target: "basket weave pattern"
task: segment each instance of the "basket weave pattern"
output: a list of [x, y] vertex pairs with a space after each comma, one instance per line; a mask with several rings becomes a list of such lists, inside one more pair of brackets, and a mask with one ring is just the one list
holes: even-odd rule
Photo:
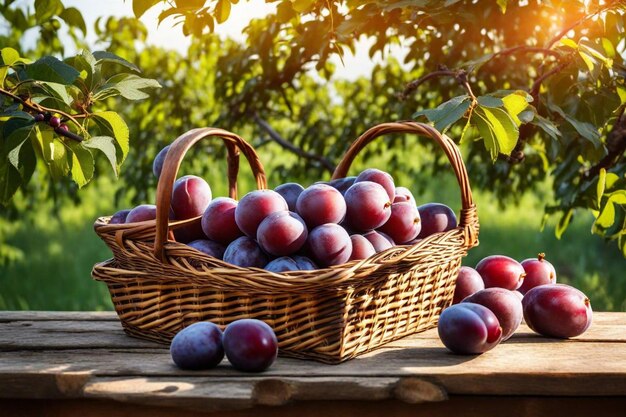
[[138, 223], [108, 225], [108, 217], [99, 218], [94, 226], [97, 233], [113, 251], [113, 259], [95, 265], [92, 274], [95, 279], [106, 283], [125, 331], [130, 335], [166, 343], [182, 328], [198, 321], [207, 320], [223, 326], [237, 319], [252, 318], [263, 320], [273, 328], [279, 341], [280, 353], [285, 356], [313, 359], [328, 363], [338, 363], [374, 349], [388, 342], [435, 326], [441, 311], [451, 303], [457, 274], [466, 251], [477, 244], [478, 222], [464, 165], [457, 148], [451, 140], [428, 125], [412, 122], [399, 122], [379, 125], [367, 131], [350, 148], [332, 178], [345, 176], [353, 160], [362, 148], [378, 136], [390, 133], [411, 133], [427, 136], [437, 141], [449, 158], [460, 185], [462, 206], [458, 227], [447, 232], [435, 234], [411, 246], [397, 246], [363, 260], [314, 271], [296, 271], [278, 274], [255, 268], [241, 268], [208, 256], [188, 246], [171, 240], [171, 230], [201, 219], [168, 223], [168, 214], [173, 183], [184, 154], [195, 142], [208, 137], [219, 137], [225, 141], [228, 151], [230, 195], [235, 198], [239, 150], [247, 157], [260, 188], [266, 188], [264, 171], [253, 149], [239, 137], [223, 130], [210, 128], [192, 130], [178, 138], [168, 152], [157, 190], [157, 220]]

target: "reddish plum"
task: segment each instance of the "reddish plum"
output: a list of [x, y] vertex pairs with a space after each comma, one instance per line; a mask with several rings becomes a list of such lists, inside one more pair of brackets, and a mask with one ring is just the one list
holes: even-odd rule
[[395, 196], [393, 200], [393, 203], [400, 202], [408, 202], [414, 205], [415, 207], [416, 201], [413, 195], [409, 189], [405, 187], [396, 187], [395, 192]]
[[272, 190], [256, 190], [246, 194], [239, 202], [235, 211], [235, 221], [240, 230], [250, 237], [255, 238], [259, 224], [269, 215], [276, 212], [288, 210], [288, 205], [284, 198], [278, 193]]
[[188, 243], [188, 246], [192, 247], [210, 256], [220, 259], [222, 259], [226, 248], [223, 244], [207, 239], [199, 239]]
[[263, 268], [268, 262], [267, 257], [255, 240], [252, 239], [246, 236], [243, 236], [238, 238], [229, 244], [224, 253], [223, 260], [226, 262], [242, 267], [252, 267]]
[[372, 244], [368, 239], [361, 235], [351, 235], [350, 237], [352, 244], [352, 252], [349, 260], [357, 260], [366, 259], [375, 254], [376, 250]]
[[271, 261], [263, 268], [266, 270], [277, 273], [289, 271], [294, 271], [299, 270], [298, 265], [295, 260], [290, 257], [282, 256]]
[[126, 223], [131, 223], [152, 220], [156, 219], [156, 206], [149, 204], [142, 204], [132, 209], [128, 214], [126, 218]]
[[289, 211], [296, 212], [296, 203], [299, 196], [304, 190], [303, 186], [297, 183], [286, 183], [280, 185], [273, 190], [280, 194], [284, 198], [287, 203]]
[[303, 219], [298, 214], [287, 211], [283, 211], [270, 214], [260, 224], [257, 231], [257, 240], [262, 249], [271, 255], [278, 256], [290, 255], [298, 251], [305, 243], [308, 235], [308, 231]]
[[462, 266], [459, 271], [456, 283], [453, 301], [453, 304], [457, 304], [467, 297], [485, 288], [482, 278], [476, 270], [467, 266]]
[[532, 288], [540, 285], [549, 284], [556, 284], [556, 272], [554, 266], [545, 259], [545, 253], [540, 253], [537, 258], [530, 258], [520, 262], [526, 273], [522, 284], [519, 289], [519, 290], [523, 295]]
[[385, 224], [391, 215], [391, 203], [388, 195], [384, 188], [379, 184], [369, 181], [364, 181], [360, 182], [356, 182], [346, 191], [345, 200], [347, 207], [347, 220], [351, 229], [363, 232], [375, 229]]
[[270, 367], [276, 359], [278, 352], [278, 342], [275, 333], [269, 325], [262, 321], [254, 319], [242, 319], [233, 322], [227, 326], [223, 336], [223, 345], [226, 356], [232, 365], [239, 370], [249, 372], [260, 372]]
[[494, 313], [482, 305], [470, 303], [460, 303], [447, 308], [441, 313], [438, 324], [438, 333], [441, 340], [446, 347], [454, 353], [463, 354], [479, 354], [488, 351], [494, 347], [500, 342], [502, 335], [502, 329]]
[[162, 171], [164, 161], [168, 151], [169, 151], [171, 145], [167, 145], [158, 153], [153, 161], [153, 172], [154, 176], [158, 179], [159, 178]]
[[333, 223], [329, 223], [317, 227], [312, 230], [309, 235], [308, 240], [309, 247], [315, 258], [321, 266], [329, 266], [342, 264], [348, 261], [352, 252], [352, 245], [350, 237], [346, 231], [339, 225]]
[[237, 201], [233, 199], [225, 197], [220, 197], [213, 200], [209, 205], [203, 214], [201, 222], [201, 226], [204, 233], [209, 239], [225, 244], [228, 244], [243, 234], [237, 225], [235, 219], [235, 212], [237, 205]]
[[305, 221], [307, 226], [311, 229], [317, 226], [328, 223], [340, 223], [344, 218], [346, 214], [346, 203], [344, 198], [338, 190], [326, 184], [316, 184], [309, 187], [302, 192], [298, 198], [296, 205], [297, 211]]
[[400, 202], [398, 203], [393, 203], [391, 207], [391, 215], [386, 223], [381, 226], [378, 230], [383, 232], [390, 236], [393, 240], [395, 242], [402, 244], [411, 241], [417, 237], [421, 229], [421, 223], [418, 211], [412, 203], [406, 202]]
[[356, 177], [355, 182], [356, 183], [365, 181], [369, 181], [380, 184], [384, 189], [388, 195], [389, 201], [393, 201], [395, 196], [395, 188], [394, 181], [391, 175], [385, 172], [374, 168], [370, 168], [363, 171]]
[[476, 269], [483, 279], [486, 288], [495, 287], [504, 288], [510, 290], [516, 290], [521, 286], [526, 274], [521, 264], [515, 260], [509, 257], [501, 255], [492, 255], [483, 259], [477, 264]]
[[129, 209], [125, 209], [117, 212], [111, 216], [110, 221], [109, 219], [109, 224], [121, 224], [126, 223], [126, 221], [127, 217], [131, 210]]
[[420, 215], [422, 226], [418, 238], [424, 238], [433, 234], [450, 230], [457, 227], [457, 220], [454, 211], [444, 204], [436, 203], [431, 203], [418, 206], [418, 211]]
[[345, 195], [345, 193], [354, 183], [356, 179], [356, 176], [349, 176], [351, 177], [340, 178], [333, 180], [329, 183], [329, 185], [335, 188], [343, 195]]
[[199, 177], [191, 175], [187, 175], [180, 178], [175, 181], [172, 194], [171, 204], [176, 220], [183, 220], [197, 217], [202, 215], [212, 199], [212, 192], [207, 182], [203, 179]]
[[524, 320], [530, 328], [541, 335], [560, 338], [568, 338], [580, 335], [588, 329], [592, 321], [592, 310], [589, 299], [585, 294], [573, 287], [563, 284], [547, 284], [532, 288], [525, 294], [522, 301]]
[[199, 322], [186, 327], [176, 334], [171, 343], [170, 348], [170, 354], [175, 364], [182, 369], [196, 370], [213, 368], [219, 364], [224, 356], [224, 350], [222, 340], [223, 334], [218, 326], [209, 322]]
[[521, 300], [511, 291], [500, 288], [487, 288], [477, 292], [464, 299], [463, 303], [468, 302], [483, 305], [493, 312], [497, 318], [502, 328], [502, 342], [511, 337], [521, 323], [523, 314]]
[[361, 235], [366, 238], [373, 246], [376, 252], [377, 253], [393, 247], [395, 244], [392, 239], [385, 234], [377, 231], [371, 231]]
[[318, 269], [318, 266], [309, 258], [305, 256], [299, 255], [295, 255], [291, 258], [296, 262], [299, 270], [314, 270]]

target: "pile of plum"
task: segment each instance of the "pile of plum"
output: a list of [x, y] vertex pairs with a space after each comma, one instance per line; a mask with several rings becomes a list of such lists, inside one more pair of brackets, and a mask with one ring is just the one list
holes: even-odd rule
[[[256, 190], [248, 193], [239, 201], [224, 197], [212, 199], [211, 188], [205, 180], [197, 176], [187, 175], [176, 180], [171, 197], [170, 220], [184, 220], [202, 216], [201, 221], [175, 230], [175, 239], [204, 253], [241, 267], [255, 267], [274, 272], [317, 269], [366, 258], [395, 245], [410, 245], [434, 233], [447, 231], [457, 226], [456, 214], [444, 204], [432, 203], [417, 206], [411, 191], [404, 187], [396, 187], [392, 175], [377, 169], [366, 169], [357, 176], [316, 183], [306, 188], [296, 183], [285, 183], [272, 190]], [[110, 224], [151, 220], [156, 217], [156, 206], [145, 204], [129, 210], [118, 211], [110, 220]], [[161, 172], [166, 147], [154, 160], [153, 170], [158, 179]]]
[[276, 359], [278, 352], [278, 343], [275, 333], [269, 325], [262, 321], [254, 319], [241, 319], [233, 322], [227, 326], [223, 333], [217, 324], [209, 322], [198, 322], [186, 327], [177, 333], [170, 344], [170, 353], [173, 361], [180, 369], [195, 370], [208, 369], [217, 366], [222, 360], [225, 354], [232, 366], [239, 370], [247, 372], [260, 372], [270, 367]]
[[479, 262], [475, 269], [465, 266], [460, 269], [455, 289], [453, 305], [442, 312], [438, 325], [439, 335], [444, 345], [454, 353], [465, 354], [477, 354], [485, 352], [511, 337], [521, 323], [523, 317], [527, 325], [534, 331], [544, 336], [562, 338], [575, 337], [585, 332], [592, 323], [592, 310], [589, 300], [582, 292], [571, 286], [556, 283], [556, 271], [552, 264], [546, 260], [543, 253], [536, 258], [526, 259], [520, 263], [510, 257], [499, 255], [488, 256]]

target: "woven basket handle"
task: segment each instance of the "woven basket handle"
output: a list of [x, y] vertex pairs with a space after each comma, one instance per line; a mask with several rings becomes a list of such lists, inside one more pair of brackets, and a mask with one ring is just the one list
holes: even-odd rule
[[266, 189], [267, 185], [265, 172], [257, 154], [251, 145], [237, 135], [228, 131], [216, 128], [197, 128], [189, 131], [180, 136], [172, 143], [164, 161], [162, 170], [158, 183], [156, 195], [157, 216], [156, 221], [156, 233], [154, 251], [154, 255], [163, 262], [164, 258], [164, 245], [167, 241], [167, 237], [169, 229], [169, 212], [173, 187], [182, 160], [186, 153], [194, 144], [203, 139], [211, 137], [219, 138], [223, 140], [228, 152], [227, 162], [228, 168], [229, 196], [233, 199], [237, 199], [237, 177], [239, 169], [239, 153], [242, 152], [248, 161], [259, 189]]
[[429, 125], [423, 123], [406, 121], [379, 124], [369, 129], [354, 141], [333, 173], [332, 180], [345, 177], [354, 159], [364, 147], [376, 138], [383, 135], [394, 133], [412, 133], [431, 138], [439, 144], [446, 154], [453, 168], [461, 190], [462, 205], [459, 226], [465, 229], [466, 242], [467, 246], [473, 246], [477, 243], [478, 233], [478, 220], [467, 173], [466, 168], [458, 148], [452, 140]]

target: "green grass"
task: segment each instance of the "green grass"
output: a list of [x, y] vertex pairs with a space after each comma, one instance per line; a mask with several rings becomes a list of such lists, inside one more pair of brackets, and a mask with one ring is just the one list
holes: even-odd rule
[[[64, 206], [58, 217], [38, 216], [18, 222], [11, 226], [7, 242], [23, 250], [24, 258], [6, 266], [0, 266], [0, 309], [19, 310], [105, 310], [113, 308], [106, 287], [103, 283], [93, 281], [89, 274], [94, 263], [110, 258], [111, 253], [92, 230], [92, 223], [98, 215], [110, 214], [116, 209], [112, 206], [114, 185], [104, 179], [83, 190], [83, 204], [79, 207]], [[592, 218], [586, 215], [576, 218], [561, 241], [554, 237], [553, 227], [548, 226], [543, 232], [539, 231], [543, 210], [543, 199], [533, 195], [524, 196], [520, 205], [500, 210], [490, 194], [476, 193], [480, 222], [480, 245], [471, 251], [463, 264], [474, 266], [482, 257], [492, 254], [505, 254], [521, 260], [545, 251], [548, 259], [556, 266], [559, 281], [569, 283], [579, 288], [589, 295], [595, 310], [626, 311], [626, 276], [624, 272], [626, 261], [615, 248], [590, 233]], [[447, 177], [429, 183], [429, 193], [416, 196], [419, 201], [441, 201], [455, 207], [459, 206], [458, 188]], [[222, 195], [225, 191], [218, 188], [215, 195]], [[397, 182], [407, 184], [408, 178]]]

